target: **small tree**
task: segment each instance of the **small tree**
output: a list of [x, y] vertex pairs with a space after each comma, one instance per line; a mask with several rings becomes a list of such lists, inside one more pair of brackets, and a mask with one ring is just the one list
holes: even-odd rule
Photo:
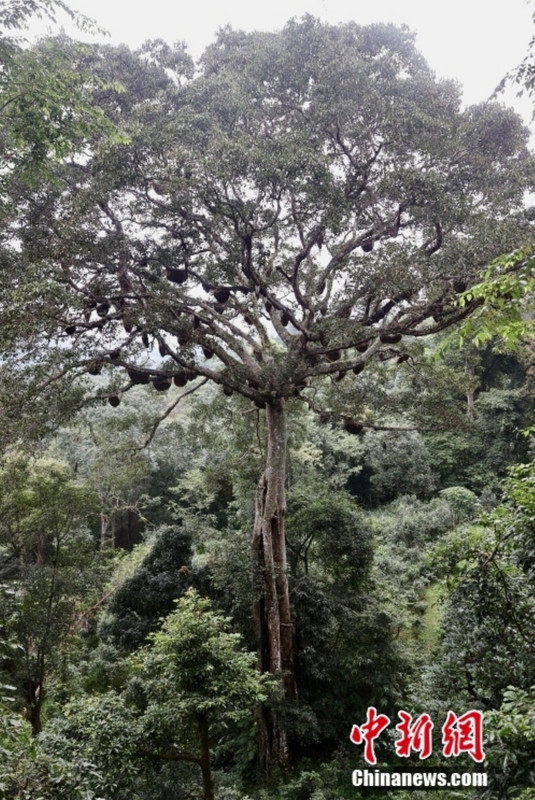
[[239, 649], [239, 634], [228, 633], [228, 620], [210, 610], [210, 602], [202, 598], [192, 589], [178, 601], [176, 611], [167, 618], [161, 630], [150, 635], [151, 644], [133, 658], [141, 679], [147, 705], [142, 718], [142, 739], [139, 749], [147, 755], [165, 760], [188, 761], [198, 764], [202, 773], [205, 800], [214, 800], [215, 795], [210, 756], [211, 739], [216, 731], [219, 736], [228, 724], [242, 721], [250, 717], [256, 705], [266, 699], [268, 692], [265, 676], [260, 676], [255, 669], [255, 655]]
[[77, 601], [99, 584], [98, 572], [87, 569], [95, 550], [86, 526], [87, 516], [96, 511], [95, 497], [86, 488], [75, 483], [69, 468], [57, 462], [41, 460], [32, 469], [23, 459], [11, 461], [0, 473], [0, 579], [9, 583], [11, 591], [0, 596], [0, 634], [4, 628], [19, 650], [1, 667], [15, 685], [24, 702], [26, 715], [36, 736], [41, 730], [41, 712], [45, 696], [45, 680], [53, 656], [75, 619]]

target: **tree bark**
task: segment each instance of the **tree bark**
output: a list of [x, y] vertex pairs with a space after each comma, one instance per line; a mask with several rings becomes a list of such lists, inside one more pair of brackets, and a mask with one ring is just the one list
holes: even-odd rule
[[468, 359], [465, 359], [465, 372], [468, 377], [466, 392], [467, 402], [467, 415], [469, 419], [474, 419], [475, 415], [474, 402], [474, 385], [473, 387], [474, 371], [473, 366], [469, 363]]
[[41, 714], [42, 702], [42, 696], [43, 688], [41, 684], [37, 684], [29, 680], [25, 693], [26, 707], [26, 717], [31, 725], [33, 736], [38, 736], [42, 730]]
[[467, 415], [470, 419], [474, 419], [475, 414], [474, 409], [474, 391], [468, 388], [467, 393]]
[[[261, 672], [268, 672], [280, 678], [286, 697], [295, 697], [293, 633], [290, 606], [286, 553], [285, 528], [286, 501], [285, 488], [287, 448], [287, 422], [284, 399], [279, 399], [266, 406], [267, 433], [266, 468], [259, 482], [256, 495], [255, 522], [253, 536], [253, 547], [263, 582], [262, 590], [255, 604], [254, 613], [258, 639], [258, 667]], [[263, 708], [260, 717], [260, 756], [266, 770], [274, 764], [282, 766], [288, 765], [290, 758], [286, 733], [280, 720], [269, 708]]]
[[215, 790], [213, 777], [211, 769], [209, 738], [209, 727], [207, 717], [203, 714], [198, 714], [198, 721], [201, 746], [201, 753], [200, 764], [202, 773], [204, 790], [204, 800], [215, 800]]

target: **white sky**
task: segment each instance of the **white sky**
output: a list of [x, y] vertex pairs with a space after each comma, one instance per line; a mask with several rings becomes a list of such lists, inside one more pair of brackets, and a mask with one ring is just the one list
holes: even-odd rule
[[[439, 76], [457, 79], [463, 85], [465, 101], [469, 103], [481, 101], [489, 96], [506, 72], [520, 62], [535, 31], [532, 16], [535, 12], [535, 2], [529, 4], [524, 0], [453, 0], [439, 2], [428, 0], [288, 0], [255, 0], [247, 3], [242, 0], [228, 0], [222, 3], [215, 0], [153, 0], [135, 3], [128, 0], [70, 0], [69, 4], [94, 19], [111, 33], [111, 43], [125, 42], [134, 48], [148, 38], [162, 38], [170, 42], [185, 40], [192, 55], [198, 56], [211, 41], [217, 28], [229, 23], [236, 29], [255, 30], [277, 30], [292, 16], [298, 17], [307, 12], [333, 23], [352, 19], [363, 24], [379, 21], [405, 23], [418, 32], [418, 47]], [[522, 110], [527, 122], [532, 107], [524, 102]], [[513, 102], [514, 92], [509, 92], [507, 99], [508, 105]]]

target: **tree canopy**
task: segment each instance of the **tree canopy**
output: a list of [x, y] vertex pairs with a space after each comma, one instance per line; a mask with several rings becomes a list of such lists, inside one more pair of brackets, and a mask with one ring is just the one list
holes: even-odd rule
[[[517, 116], [489, 102], [461, 111], [458, 87], [436, 79], [414, 47], [413, 34], [389, 25], [328, 27], [310, 18], [289, 25], [279, 34], [245, 34], [224, 29], [202, 58], [200, 73], [193, 77], [185, 54], [156, 42], [137, 55], [103, 49], [84, 58], [102, 80], [120, 80], [125, 92], [103, 91], [100, 104], [130, 141], [103, 149], [95, 142], [81, 155], [58, 164], [54, 182], [35, 195], [23, 193], [3, 251], [13, 266], [4, 279], [2, 313], [5, 348], [35, 345], [45, 336], [51, 345], [39, 355], [55, 363], [56, 375], [67, 368], [78, 372], [110, 362], [131, 370], [116, 388], [158, 377], [157, 389], [175, 374], [180, 386], [195, 371], [262, 404], [300, 392], [309, 377], [361, 369], [370, 358], [401, 356], [400, 336], [420, 337], [447, 327], [469, 312], [454, 305], [454, 300], [493, 258], [528, 236], [529, 225], [520, 214], [524, 189], [531, 184], [533, 164], [526, 147], [527, 134]], [[143, 363], [155, 341], [164, 359], [152, 372]], [[15, 260], [9, 244], [14, 238], [22, 249]]]

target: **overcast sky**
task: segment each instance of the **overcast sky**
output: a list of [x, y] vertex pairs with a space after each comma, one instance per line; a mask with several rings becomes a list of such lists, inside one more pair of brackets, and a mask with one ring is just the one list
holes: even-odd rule
[[[134, 48], [148, 38], [162, 38], [170, 42], [181, 40], [186, 42], [192, 55], [198, 56], [211, 41], [217, 28], [229, 23], [236, 29], [255, 30], [277, 30], [292, 16], [298, 17], [307, 12], [333, 23], [350, 20], [365, 24], [378, 21], [404, 23], [417, 31], [419, 48], [438, 75], [457, 79], [464, 88], [464, 96], [467, 103], [478, 102], [488, 97], [506, 72], [522, 60], [535, 29], [532, 18], [535, 6], [522, 0], [450, 0], [441, 3], [428, 0], [276, 0], [267, 0], [246, 3], [241, 0], [222, 2], [211, 0], [153, 0], [135, 3], [126, 0], [70, 0], [70, 5], [93, 18], [111, 33], [111, 43], [125, 42]], [[524, 104], [524, 116], [529, 117], [528, 106]]]

